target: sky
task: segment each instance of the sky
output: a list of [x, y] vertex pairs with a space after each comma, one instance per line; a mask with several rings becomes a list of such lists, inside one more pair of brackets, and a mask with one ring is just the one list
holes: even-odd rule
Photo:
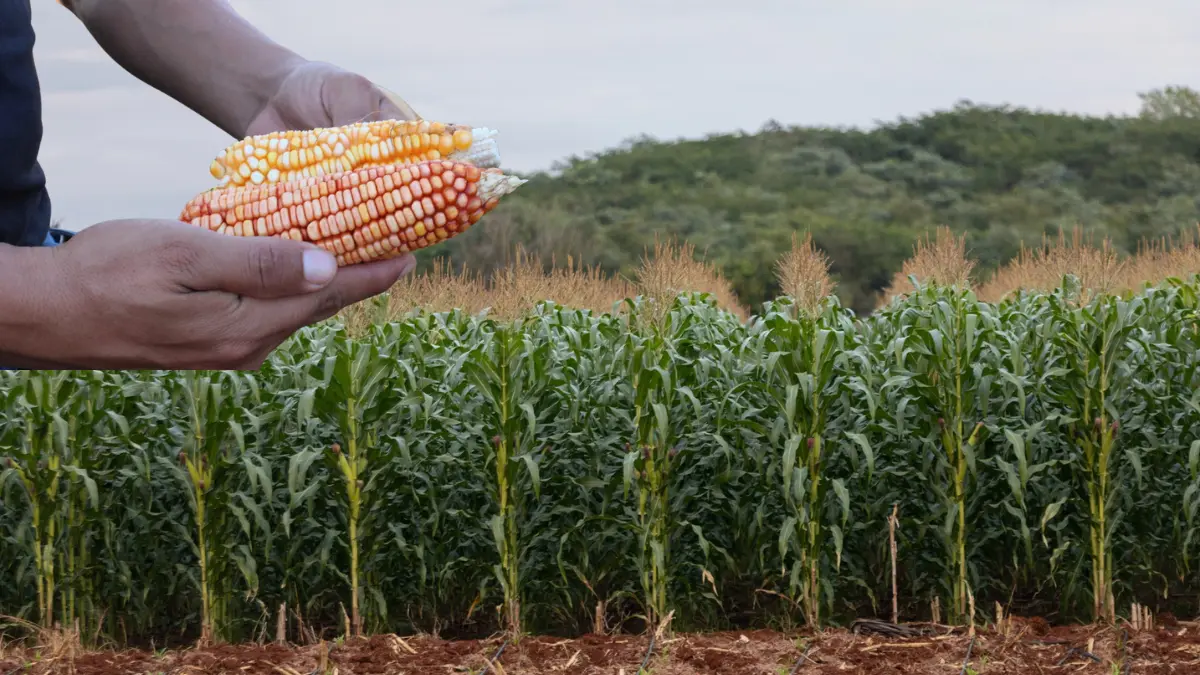
[[[556, 161], [605, 150], [643, 133], [665, 140], [760, 128], [766, 122], [864, 127], [949, 107], [959, 100], [1104, 115], [1137, 112], [1139, 92], [1171, 84], [1200, 86], [1200, 4], [1190, 0], [1006, 0], [1000, 3], [953, 0], [680, 0], [457, 0], [450, 4], [400, 0], [233, 0], [233, 6], [266, 34], [308, 58], [327, 61], [362, 74], [403, 96], [424, 118], [497, 128], [503, 166], [518, 171], [550, 169]], [[36, 59], [43, 88], [45, 135], [41, 157], [49, 182], [56, 220], [72, 231], [112, 218], [175, 218], [186, 201], [212, 185], [208, 165], [233, 139], [179, 104], [130, 76], [106, 56], [72, 15], [53, 0], [32, 0]]]

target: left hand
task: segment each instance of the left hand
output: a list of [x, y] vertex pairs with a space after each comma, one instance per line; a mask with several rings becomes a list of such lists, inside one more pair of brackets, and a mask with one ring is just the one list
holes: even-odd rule
[[[397, 95], [378, 86], [365, 77], [324, 62], [304, 61], [287, 76], [264, 108], [253, 118], [245, 133], [246, 137], [275, 131], [296, 130], [340, 126], [357, 122], [388, 119], [417, 120], [420, 116]], [[412, 253], [407, 253], [391, 261], [378, 261], [358, 266], [372, 271], [352, 270], [351, 279], [380, 278], [396, 269], [403, 269], [402, 274], [412, 270], [416, 263]], [[338, 278], [347, 275], [346, 270], [338, 270]]]
[[245, 135], [250, 136], [285, 130], [297, 130], [345, 125], [357, 122], [388, 119], [415, 120], [420, 118], [413, 108], [395, 94], [380, 87], [365, 77], [324, 62], [306, 61], [291, 72], [263, 110], [251, 121]]

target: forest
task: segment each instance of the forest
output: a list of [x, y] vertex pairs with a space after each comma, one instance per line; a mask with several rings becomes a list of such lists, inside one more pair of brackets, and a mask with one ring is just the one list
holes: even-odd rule
[[507, 265], [516, 244], [548, 261], [571, 259], [612, 273], [630, 275], [658, 236], [688, 241], [728, 279], [742, 304], [754, 311], [779, 293], [772, 266], [796, 233], [811, 233], [816, 246], [830, 258], [840, 302], [860, 314], [872, 311], [918, 240], [943, 225], [964, 238], [982, 280], [1027, 247], [1074, 227], [1098, 241], [1107, 237], [1119, 253], [1135, 253], [1143, 241], [1186, 236], [1200, 219], [1200, 96], [1188, 87], [1172, 86], [1140, 94], [1141, 108], [1137, 115], [1099, 117], [962, 101], [948, 109], [885, 123], [872, 130], [786, 127], [770, 121], [755, 133], [731, 132], [698, 139], [665, 141], [642, 137], [593, 156], [573, 157], [538, 175], [489, 216], [487, 225], [422, 253], [423, 262], [436, 256], [486, 275]]

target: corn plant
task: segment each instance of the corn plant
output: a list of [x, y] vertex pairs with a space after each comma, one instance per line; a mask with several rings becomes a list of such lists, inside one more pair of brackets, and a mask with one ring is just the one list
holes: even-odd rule
[[436, 313], [417, 313], [404, 321], [404, 335], [388, 338], [395, 347], [396, 376], [392, 380], [398, 399], [393, 411], [386, 471], [391, 475], [388, 526], [397, 557], [385, 557], [381, 564], [405, 571], [395, 583], [404, 585], [404, 594], [392, 597], [408, 600], [407, 619], [419, 629], [437, 634], [446, 629], [460, 629], [472, 624], [488, 593], [489, 581], [496, 576], [491, 562], [499, 550], [490, 521], [498, 502], [492, 490], [495, 467], [486, 466], [479, 453], [481, 437], [487, 435], [475, 421], [488, 401], [472, 394], [472, 381], [467, 371], [470, 349], [477, 344], [477, 319], [460, 312]]
[[832, 603], [832, 588], [823, 582], [822, 569], [830, 567], [824, 550], [825, 532], [823, 525], [827, 489], [832, 485], [841, 504], [842, 522], [831, 526], [834, 537], [834, 568], [840, 564], [843, 528], [849, 511], [849, 494], [842, 480], [825, 481], [823, 475], [826, 447], [829, 439], [827, 422], [831, 405], [838, 395], [844, 370], [839, 363], [846, 355], [848, 329], [837, 310], [815, 314], [793, 304], [768, 310], [764, 318], [764, 328], [768, 334], [761, 381], [777, 412], [771, 431], [771, 445], [781, 448], [778, 467], [781, 491], [788, 513], [778, 537], [780, 557], [794, 557], [789, 576], [789, 593], [797, 595], [807, 623], [815, 628], [821, 625], [822, 607]]
[[932, 485], [942, 504], [943, 525], [942, 534], [947, 556], [952, 620], [967, 620], [972, 594], [968, 569], [968, 492], [978, 471], [977, 462], [989, 412], [990, 388], [997, 376], [992, 346], [1002, 338], [991, 306], [977, 302], [971, 290], [931, 286], [919, 287], [897, 316], [900, 328], [889, 346], [898, 367], [892, 381], [907, 388], [920, 403], [918, 427], [937, 447], [932, 464], [942, 475]]
[[[1059, 516], [1070, 492], [1069, 479], [1063, 476], [1064, 447], [1055, 431], [1062, 414], [1047, 393], [1045, 376], [1056, 369], [1060, 355], [1051, 341], [1056, 328], [1045, 296], [1021, 294], [997, 308], [997, 320], [1004, 330], [996, 334], [997, 379], [994, 384], [994, 412], [998, 434], [983, 462], [997, 473], [992, 494], [984, 493], [985, 503], [999, 503], [1003, 510], [988, 521], [984, 538], [991, 538], [994, 544], [983, 544], [991, 559], [1008, 559], [1009, 570], [992, 570], [997, 582], [1008, 587], [1009, 594], [1019, 589], [1034, 594], [1047, 585], [1073, 542]], [[1006, 530], [1013, 533], [1007, 536], [999, 533]]]
[[[1200, 295], [1195, 287], [1177, 279], [1171, 281], [1171, 288], [1159, 304], [1171, 308], [1164, 313], [1150, 313], [1150, 322], [1143, 321], [1143, 326], [1149, 325], [1156, 337], [1155, 346], [1177, 356], [1169, 365], [1173, 378], [1154, 378], [1170, 391], [1169, 405], [1158, 404], [1166, 397], [1156, 396], [1153, 400], [1158, 413], [1155, 427], [1165, 427], [1175, 434], [1174, 442], [1167, 452], [1166, 470], [1187, 474], [1179, 481], [1181, 509], [1176, 512], [1173, 527], [1177, 551], [1163, 552], [1164, 559], [1176, 554], [1179, 558], [1177, 580], [1185, 585], [1192, 574], [1193, 547], [1200, 541], [1200, 429]], [[1175, 458], [1169, 450], [1188, 447], [1186, 462], [1181, 457]]]
[[603, 316], [547, 304], [536, 325], [541, 338], [554, 344], [557, 375], [547, 396], [557, 413], [543, 425], [545, 441], [551, 446], [542, 470], [542, 503], [548, 507], [531, 514], [529, 527], [533, 541], [544, 531], [553, 575], [546, 579], [531, 579], [527, 573], [527, 586], [542, 587], [552, 608], [554, 626], [568, 625], [602, 634], [622, 623], [623, 605], [637, 599], [637, 574], [630, 574], [626, 561], [636, 555], [638, 542], [621, 509], [624, 458], [629, 426], [627, 377], [620, 349], [626, 329], [623, 322], [611, 315]]
[[1121, 415], [1116, 394], [1128, 386], [1132, 374], [1129, 364], [1123, 362], [1129, 355], [1128, 341], [1135, 327], [1137, 304], [1104, 294], [1084, 303], [1069, 279], [1060, 292], [1050, 296], [1058, 331], [1054, 339], [1062, 354], [1063, 373], [1053, 391], [1058, 403], [1071, 417], [1063, 419], [1078, 455], [1075, 466], [1081, 483], [1086, 489], [1088, 521], [1087, 538], [1090, 556], [1093, 619], [1114, 621], [1116, 609], [1113, 588], [1113, 553], [1111, 546], [1113, 529], [1122, 517], [1119, 498], [1121, 483], [1115, 467]]
[[[198, 569], [198, 587], [201, 603], [201, 643], [227, 640], [228, 604], [230, 599], [232, 559], [229, 555], [227, 508], [230, 494], [220, 486], [230, 468], [237, 467], [240, 456], [245, 450], [245, 439], [240, 417], [254, 378], [235, 373], [198, 371], [186, 371], [167, 380], [160, 392], [177, 426], [172, 427], [172, 439], [179, 449], [175, 463], [167, 456], [156, 457], [161, 466], [172, 473], [184, 488], [194, 521], [194, 548]], [[151, 383], [146, 383], [149, 389], [157, 388]]]
[[57, 623], [73, 626], [82, 621], [82, 628], [93, 628], [97, 611], [90, 572], [89, 538], [97, 534], [89, 529], [100, 500], [97, 483], [90, 471], [100, 437], [92, 435], [101, 419], [125, 423], [115, 410], [105, 419], [102, 413], [105, 383], [102, 372], [22, 372], [10, 385], [12, 411], [19, 412], [19, 426], [8, 428], [21, 438], [10, 438], [17, 450], [10, 455], [7, 474], [15, 478], [28, 499], [40, 623], [47, 627]]
[[670, 412], [678, 394], [670, 342], [681, 315], [675, 310], [677, 303], [658, 307], [651, 303], [664, 301], [657, 298], [652, 301], [630, 302], [630, 324], [637, 327], [624, 336], [623, 355], [632, 398], [631, 440], [627, 442], [623, 459], [623, 478], [625, 490], [636, 487], [636, 520], [640, 549], [638, 564], [642, 588], [646, 624], [655, 631], [669, 612], [668, 590], [670, 583], [670, 541], [672, 530], [670, 507], [670, 486], [672, 465], [679, 452]]
[[482, 399], [479, 422], [483, 451], [483, 465], [492, 467], [495, 482], [491, 484], [496, 507], [490, 523], [499, 558], [495, 573], [503, 593], [502, 612], [506, 629], [514, 640], [521, 636], [523, 588], [520, 575], [523, 552], [520, 524], [525, 516], [527, 498], [523, 476], [527, 476], [534, 499], [540, 498], [541, 486], [539, 459], [545, 445], [539, 438], [542, 413], [539, 402], [551, 383], [550, 342], [531, 339], [525, 330], [524, 320], [512, 321], [501, 319], [481, 322], [476, 345], [465, 364], [465, 371], [474, 386], [474, 395]]
[[162, 373], [147, 372], [134, 374], [110, 373], [104, 413], [127, 421], [111, 427], [95, 460], [101, 467], [95, 474], [102, 502], [93, 522], [96, 538], [93, 563], [97, 599], [105, 609], [105, 632], [100, 636], [125, 642], [156, 633], [168, 625], [180, 633], [191, 633], [200, 622], [194, 609], [197, 593], [194, 516], [186, 498], [187, 480], [177, 463], [180, 436], [178, 408], [170, 404]]
[[116, 409], [107, 409], [111, 380], [101, 371], [67, 372], [71, 384], [68, 397], [60, 403], [59, 410], [67, 425], [63, 467], [67, 481], [65, 499], [67, 536], [60, 554], [60, 564], [67, 585], [61, 603], [60, 616], [63, 624], [77, 626], [91, 634], [98, 628], [101, 600], [96, 593], [92, 557], [93, 543], [98, 541], [100, 532], [92, 526], [104, 521], [99, 517], [100, 498], [96, 474], [101, 467], [104, 451], [128, 437], [129, 427], [127, 420]]
[[64, 471], [63, 466], [69, 425], [57, 409], [60, 399], [70, 395], [64, 388], [70, 385], [70, 373], [21, 372], [17, 381], [11, 382], [9, 410], [17, 424], [9, 428], [9, 458], [6, 476], [16, 479], [29, 503], [30, 543], [35, 573], [38, 620], [43, 627], [52, 627], [55, 620], [55, 597], [58, 575], [58, 551], [64, 514], [60, 507], [60, 493]]
[[[1119, 466], [1114, 471], [1127, 487], [1118, 502], [1124, 521], [1138, 525], [1136, 535], [1127, 527], [1114, 529], [1110, 542], [1114, 555], [1114, 595], [1145, 603], [1168, 596], [1186, 583], [1191, 567], [1190, 551], [1195, 535], [1194, 500], [1200, 436], [1200, 335], [1197, 330], [1196, 295], [1175, 280], [1159, 288], [1150, 288], [1130, 298], [1134, 325], [1128, 334], [1122, 359], [1127, 376], [1118, 371], [1118, 389], [1113, 396], [1121, 413], [1118, 441]], [[1175, 509], [1163, 508], [1164, 499], [1181, 505]]]
[[342, 329], [338, 332], [328, 333], [320, 343], [310, 343], [315, 355], [310, 366], [313, 385], [302, 393], [297, 414], [302, 418], [312, 413], [338, 430], [338, 440], [328, 448], [328, 457], [343, 481], [345, 501], [345, 532], [349, 557], [348, 577], [351, 631], [355, 637], [363, 635], [361, 567], [362, 520], [372, 505], [369, 485], [374, 469], [381, 461], [380, 427], [394, 404], [395, 397], [389, 381], [394, 371], [394, 360], [383, 349], [377, 327], [372, 327], [367, 335], [351, 336]]
[[[777, 539], [774, 504], [766, 499], [773, 494], [761, 480], [769, 464], [760, 426], [742, 426], [743, 437], [728, 439], [716, 433], [718, 423], [730, 428], [739, 426], [728, 417], [744, 412], [752, 397], [727, 401], [729, 383], [751, 380], [762, 354], [761, 324], [747, 326], [719, 308], [712, 294], [684, 294], [677, 296], [669, 323], [670, 372], [674, 386], [668, 410], [675, 452], [669, 454], [665, 537], [668, 611], [672, 625], [685, 629], [698, 626], [731, 626], [753, 604], [768, 565], [763, 564]], [[729, 439], [741, 448], [730, 447]]]

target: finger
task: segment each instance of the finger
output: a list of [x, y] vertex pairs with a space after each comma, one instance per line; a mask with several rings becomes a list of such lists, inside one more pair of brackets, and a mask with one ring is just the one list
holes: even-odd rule
[[193, 291], [219, 291], [261, 299], [268, 299], [310, 293], [325, 287], [334, 279], [338, 271], [335, 256], [313, 244], [275, 237], [231, 237], [196, 228], [192, 236], [173, 240], [162, 251], [163, 262], [173, 269], [179, 283]]
[[419, 114], [403, 99], [398, 95], [391, 91], [383, 87], [377, 85], [384, 98], [380, 106], [386, 116], [396, 119], [413, 120], [417, 120], [421, 119]]
[[290, 124], [284, 120], [282, 115], [276, 108], [272, 107], [264, 111], [252, 121], [245, 131], [246, 136], [253, 136], [291, 129], [295, 129], [297, 125]]
[[399, 96], [375, 84], [365, 77], [358, 75], [348, 75], [325, 82], [328, 95], [325, 99], [330, 116], [334, 125], [350, 124], [365, 121], [375, 121], [388, 119], [403, 120], [420, 119], [416, 112]]
[[371, 82], [365, 76], [342, 72], [340, 76], [328, 77], [321, 84], [321, 99], [329, 116], [332, 127], [384, 119], [388, 116], [380, 109], [380, 97]]
[[341, 268], [333, 281], [321, 290], [305, 295], [269, 300], [246, 300], [239, 311], [246, 326], [253, 324], [256, 334], [273, 335], [280, 332], [293, 333], [303, 327], [328, 319], [345, 307], [378, 295], [388, 290], [403, 276], [415, 269], [416, 260], [410, 253], [396, 258]]

